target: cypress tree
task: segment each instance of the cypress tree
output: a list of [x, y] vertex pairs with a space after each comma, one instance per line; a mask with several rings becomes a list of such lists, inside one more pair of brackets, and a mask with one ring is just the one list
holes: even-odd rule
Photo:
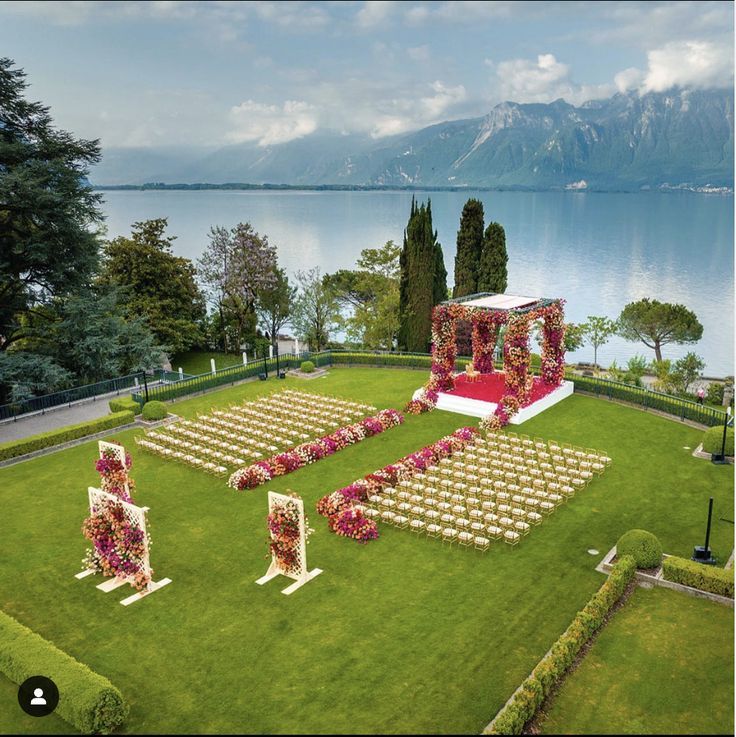
[[504, 293], [507, 287], [507, 267], [508, 257], [506, 247], [506, 240], [504, 228], [498, 222], [491, 222], [485, 230], [479, 268], [477, 287], [479, 292], [487, 292]]
[[401, 275], [400, 284], [400, 325], [398, 335], [398, 343], [401, 350], [424, 352], [428, 349], [431, 338], [431, 312], [434, 305], [447, 298], [446, 271], [441, 247], [437, 240], [437, 234], [432, 228], [431, 204], [417, 206], [413, 199], [411, 213], [405, 232], [402, 251], [400, 258]]
[[457, 233], [457, 248], [455, 260], [453, 297], [462, 297], [478, 292], [478, 274], [483, 242], [484, 216], [483, 204], [478, 200], [470, 198], [465, 204], [462, 213], [460, 224], [460, 228]]

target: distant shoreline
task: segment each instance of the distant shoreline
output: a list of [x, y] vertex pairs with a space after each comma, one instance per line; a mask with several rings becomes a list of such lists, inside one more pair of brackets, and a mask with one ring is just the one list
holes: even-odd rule
[[398, 192], [468, 192], [548, 192], [645, 194], [654, 193], [686, 193], [726, 195], [733, 196], [734, 190], [730, 187], [712, 187], [708, 185], [698, 187], [661, 185], [655, 188], [625, 189], [609, 189], [605, 188], [560, 186], [543, 188], [528, 187], [519, 185], [497, 186], [470, 186], [380, 185], [313, 185], [228, 183], [222, 184], [200, 183], [172, 183], [146, 183], [141, 185], [131, 184], [109, 185], [91, 185], [93, 190], [98, 191], [312, 191], [324, 191], [373, 192], [377, 191]]

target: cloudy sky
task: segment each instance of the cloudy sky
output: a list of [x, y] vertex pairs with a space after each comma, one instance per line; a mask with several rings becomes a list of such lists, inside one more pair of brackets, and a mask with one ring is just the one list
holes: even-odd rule
[[550, 101], [561, 97], [574, 104], [626, 90], [661, 91], [676, 85], [699, 87], [727, 86], [733, 83], [733, 2], [378, 2], [0, 2], [0, 54], [10, 57], [29, 74], [31, 96], [51, 106], [57, 123], [81, 136], [100, 138], [106, 147], [214, 146], [251, 140], [263, 145], [287, 141], [322, 129], [367, 133], [377, 138], [450, 119], [483, 115], [498, 101]]

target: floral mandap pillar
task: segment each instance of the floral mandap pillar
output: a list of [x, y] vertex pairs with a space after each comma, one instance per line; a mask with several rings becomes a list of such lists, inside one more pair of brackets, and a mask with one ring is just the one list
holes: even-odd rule
[[522, 406], [528, 397], [531, 387], [532, 379], [529, 375], [530, 356], [529, 337], [529, 332], [532, 320], [529, 313], [511, 315], [508, 323], [504, 341], [505, 396], [514, 397]]
[[476, 310], [471, 315], [472, 333], [473, 365], [474, 369], [482, 374], [489, 374], [494, 372], [494, 353], [500, 325], [503, 321], [503, 314]]
[[542, 333], [543, 337], [542, 344], [541, 376], [545, 383], [557, 386], [563, 382], [565, 365], [565, 330], [564, 313], [561, 301], [545, 308], [542, 316], [543, 320]]
[[457, 351], [455, 323], [457, 318], [463, 315], [456, 309], [457, 305], [445, 305], [439, 304], [432, 311], [432, 359], [431, 374], [428, 389], [435, 392], [452, 390], [455, 384], [453, 375]]

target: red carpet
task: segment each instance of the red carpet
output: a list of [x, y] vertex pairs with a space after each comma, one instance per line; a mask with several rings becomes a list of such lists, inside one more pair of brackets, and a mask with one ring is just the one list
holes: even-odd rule
[[[489, 402], [498, 403], [503, 395], [505, 387], [505, 373], [495, 372], [497, 373], [480, 375], [475, 381], [469, 381], [464, 374], [456, 378], [455, 389], [445, 393], [450, 395], [459, 396]], [[553, 391], [556, 387], [544, 383], [540, 377], [534, 377], [534, 383], [530, 399], [525, 403], [525, 407], [537, 401]]]

